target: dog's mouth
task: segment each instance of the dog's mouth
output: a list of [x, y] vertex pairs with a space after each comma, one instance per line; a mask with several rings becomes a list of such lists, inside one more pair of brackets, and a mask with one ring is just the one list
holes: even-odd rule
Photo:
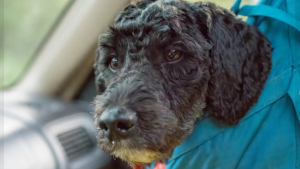
[[162, 159], [169, 158], [172, 154], [170, 150], [167, 154], [167, 152], [162, 152], [158, 150], [155, 150], [147, 145], [135, 140], [134, 137], [130, 137], [125, 139], [113, 140], [113, 141], [108, 139], [107, 137], [103, 137], [103, 131], [98, 131], [98, 145], [106, 152], [125, 161], [126, 161], [131, 164], [148, 164], [152, 162], [161, 160]]

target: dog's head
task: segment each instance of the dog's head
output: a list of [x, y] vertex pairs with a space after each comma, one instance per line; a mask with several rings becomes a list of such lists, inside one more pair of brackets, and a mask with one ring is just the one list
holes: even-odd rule
[[243, 117], [253, 104], [257, 101], [271, 68], [271, 49], [269, 41], [255, 28], [241, 21], [229, 11], [210, 3], [197, 3], [193, 4], [177, 0], [144, 0], [134, 5], [130, 5], [117, 17], [114, 26], [110, 27], [109, 31], [100, 37], [100, 44], [96, 59], [96, 83], [100, 93], [95, 99], [95, 123], [98, 128], [98, 143], [104, 150], [130, 163], [148, 163], [170, 157], [174, 148], [182, 142], [192, 131], [195, 120], [202, 114], [204, 108], [218, 120], [228, 124], [236, 124]]

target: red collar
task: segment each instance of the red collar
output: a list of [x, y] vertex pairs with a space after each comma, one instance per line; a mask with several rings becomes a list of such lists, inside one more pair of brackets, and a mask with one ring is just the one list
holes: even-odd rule
[[133, 165], [132, 168], [135, 169], [144, 169], [144, 166], [142, 165]]
[[[166, 169], [166, 164], [162, 162], [157, 162], [153, 169]], [[133, 169], [144, 169], [144, 166], [142, 165], [133, 165]]]

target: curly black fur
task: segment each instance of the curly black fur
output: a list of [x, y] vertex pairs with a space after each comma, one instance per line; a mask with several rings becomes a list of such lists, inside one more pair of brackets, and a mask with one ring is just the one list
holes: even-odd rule
[[[212, 3], [191, 3], [179, 0], [144, 0], [134, 5], [129, 5], [117, 17], [114, 25], [110, 27], [109, 31], [100, 37], [100, 46], [97, 54], [95, 67], [96, 83], [99, 87], [100, 94], [95, 99], [95, 117], [96, 121], [104, 110], [114, 106], [125, 107], [133, 110], [137, 113], [138, 121], [134, 134], [128, 140], [122, 140], [113, 146], [108, 139], [104, 137], [102, 131], [98, 131], [98, 143], [105, 150], [113, 154], [125, 147], [131, 150], [144, 150], [156, 152], [157, 156], [149, 158], [149, 162], [169, 157], [175, 147], [181, 143], [192, 131], [194, 123], [197, 117], [201, 116], [203, 108], [213, 114], [216, 119], [227, 124], [237, 124], [240, 120], [257, 100], [263, 88], [271, 68], [271, 52], [270, 41], [254, 27], [247, 24], [240, 20], [231, 12]], [[175, 63], [168, 63], [165, 59], [166, 52], [172, 49], [180, 51], [183, 57]], [[116, 56], [121, 64], [116, 73], [109, 68], [110, 60]], [[124, 156], [118, 156], [131, 163], [141, 163]]]

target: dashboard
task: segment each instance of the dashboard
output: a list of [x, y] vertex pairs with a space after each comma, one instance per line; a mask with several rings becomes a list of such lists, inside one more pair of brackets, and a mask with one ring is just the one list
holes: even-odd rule
[[1, 146], [0, 149], [3, 153], [1, 159], [4, 159], [4, 169], [16, 169], [18, 168], [27, 169], [108, 169], [127, 168], [126, 164], [119, 159], [115, 159], [102, 151], [97, 145], [94, 128], [94, 121], [92, 116], [93, 108], [90, 102], [84, 100], [81, 95], [78, 99], [71, 103], [66, 102], [56, 99], [22, 93], [12, 92], [4, 92], [4, 101], [1, 105], [1, 114], [4, 124], [4, 133], [0, 139]]

